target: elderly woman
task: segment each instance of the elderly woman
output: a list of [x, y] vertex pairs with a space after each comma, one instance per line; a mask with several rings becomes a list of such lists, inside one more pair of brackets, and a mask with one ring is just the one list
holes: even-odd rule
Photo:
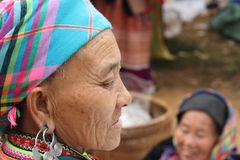
[[146, 160], [223, 160], [234, 159], [237, 155], [235, 154], [236, 148], [236, 144], [235, 144], [237, 132], [236, 127], [236, 116], [233, 109], [223, 96], [219, 93], [211, 89], [200, 89], [187, 96], [183, 101], [178, 112], [177, 117], [178, 123], [176, 128], [173, 134], [173, 138], [159, 144], [153, 149], [145, 159]]
[[0, 111], [1, 115], [0, 119], [0, 123], [2, 135], [2, 141], [0, 153], [0, 159], [7, 160], [20, 159], [24, 160], [57, 159], [65, 160], [82, 159], [94, 159], [92, 156], [85, 153], [84, 149], [111, 150], [115, 148], [119, 145], [120, 138], [121, 122], [119, 119], [121, 112], [121, 108], [125, 106], [131, 101], [131, 97], [122, 82], [119, 76], [120, 64], [121, 59], [119, 49], [111, 30], [111, 25], [92, 5], [88, 0], [4, 0], [0, 5], [0, 24], [1, 28], [0, 35]]

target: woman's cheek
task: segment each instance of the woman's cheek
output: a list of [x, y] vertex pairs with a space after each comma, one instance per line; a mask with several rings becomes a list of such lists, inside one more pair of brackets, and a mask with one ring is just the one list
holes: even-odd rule
[[182, 134], [179, 128], [177, 128], [174, 133], [174, 141], [176, 142], [173, 142], [179, 144], [182, 140], [184, 135]]

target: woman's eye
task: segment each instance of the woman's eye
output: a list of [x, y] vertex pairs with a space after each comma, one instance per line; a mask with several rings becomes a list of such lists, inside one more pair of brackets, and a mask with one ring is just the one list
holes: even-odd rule
[[109, 79], [111, 80], [107, 80], [102, 83], [102, 85], [104, 88], [108, 88], [112, 87], [114, 83], [114, 79]]
[[198, 133], [197, 132], [196, 137], [201, 138], [203, 138], [207, 135], [205, 134], [201, 132], [202, 133]]
[[181, 127], [181, 132], [185, 134], [187, 134], [188, 133], [188, 129], [184, 127]]
[[204, 135], [201, 134], [197, 134], [197, 137], [200, 138], [204, 138]]

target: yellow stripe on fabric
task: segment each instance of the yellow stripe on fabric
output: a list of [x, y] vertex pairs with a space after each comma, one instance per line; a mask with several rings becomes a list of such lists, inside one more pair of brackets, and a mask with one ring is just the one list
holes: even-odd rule
[[[20, 55], [16, 53], [19, 53], [20, 48], [23, 40], [24, 39], [20, 38], [18, 39], [17, 39], [13, 52], [12, 59], [11, 57], [10, 65], [8, 69], [7, 73], [15, 73], [13, 72], [18, 56]], [[25, 26], [23, 24], [23, 28], [22, 26], [19, 31], [22, 32], [25, 30]]]
[[[14, 73], [13, 71], [15, 67], [15, 65], [11, 65], [12, 64], [16, 64], [16, 63], [18, 56], [21, 56], [18, 54], [23, 40], [22, 38], [18, 38], [15, 45], [13, 52], [13, 55], [11, 59], [9, 68], [8, 69], [7, 73]], [[28, 7], [28, 6], [32, 5], [32, 1], [26, 1], [27, 5], [28, 12], [27, 13], [23, 20], [25, 22], [28, 17], [30, 17], [32, 12], [32, 7]], [[26, 27], [26, 25], [22, 25], [22, 26], [19, 30], [19, 32], [24, 32]]]
[[[20, 55], [18, 54], [23, 40], [22, 38], [18, 39], [17, 39], [13, 52], [13, 54], [11, 58], [9, 67], [8, 68], [7, 73], [14, 73], [14, 70], [15, 66], [17, 63], [16, 64], [17, 59]], [[12, 85], [4, 85], [3, 91], [5, 90], [10, 91], [11, 88], [9, 87]], [[6, 82], [4, 83], [11, 84], [12, 80], [13, 82], [12, 78], [8, 79], [5, 79], [8, 81], [4, 81]], [[20, 28], [20, 32], [21, 31], [25, 30], [25, 26], [23, 25], [24, 26]], [[0, 100], [4, 103], [7, 103], [3, 100]], [[4, 97], [3, 95], [2, 98]]]
[[[34, 34], [38, 32], [42, 32], [52, 30], [62, 29], [67, 30], [84, 30], [86, 31], [90, 29], [88, 26], [84, 26], [70, 25], [62, 24], [64, 25], [58, 24], [56, 24], [51, 25], [45, 26], [41, 28], [37, 28], [27, 32], [19, 32], [19, 34], [12, 36], [4, 36], [6, 37], [1, 40], [0, 39], [0, 43], [5, 41], [9, 41], [11, 40], [20, 38]], [[103, 30], [100, 29], [98, 28], [92, 28], [93, 31], [97, 31], [97, 33]]]
[[8, 107], [7, 106], [3, 106], [3, 104], [0, 108], [0, 113], [3, 114], [8, 110]]
[[[24, 20], [26, 23], [26, 20], [30, 18], [33, 12], [33, 8], [32, 7], [33, 3], [32, 0], [26, 0], [27, 9], [27, 13]], [[30, 8], [30, 6], [31, 6], [31, 7]]]
[[8, 141], [7, 140], [6, 145], [7, 147], [14, 151], [16, 151], [23, 154], [27, 154], [29, 156], [33, 156], [32, 151], [28, 151], [21, 149], [20, 149], [17, 147], [13, 145]]
[[[34, 64], [34, 59], [36, 55], [37, 51], [40, 41], [42, 34], [42, 32], [39, 32], [39, 34], [35, 34], [34, 37], [33, 44], [32, 42], [31, 50], [30, 54], [28, 58], [29, 58], [27, 65], [27, 69], [31, 69], [33, 64]], [[49, 1], [47, 1], [48, 3], [41, 2], [43, 3], [43, 4], [41, 8], [41, 10], [39, 14], [40, 14], [38, 21], [38, 25], [34, 27], [34, 28], [38, 26], [39, 27], [43, 26], [45, 21], [47, 12], [48, 6]], [[38, 4], [39, 2], [39, 0], [38, 0]]]
[[0, 109], [2, 106], [2, 104], [5, 104], [9, 102], [10, 101], [14, 103], [21, 101], [23, 99], [20, 97], [14, 98], [10, 98], [6, 96], [2, 96], [1, 102], [1, 106]]
[[[16, 38], [16, 43], [14, 48], [13, 53], [11, 57], [9, 66], [7, 72], [8, 73], [12, 73], [17, 72], [13, 70], [17, 68], [19, 69], [21, 68], [15, 66], [19, 63], [16, 63], [18, 58], [24, 55], [18, 54], [21, 53], [20, 50], [22, 45], [23, 39], [24, 38], [18, 38], [17, 40]], [[28, 7], [30, 5], [32, 5], [32, 1], [26, 1], [27, 4], [27, 8], [29, 12], [27, 12], [28, 14], [24, 17], [23, 21], [25, 22], [28, 18], [29, 17], [31, 16], [32, 11], [32, 7]], [[26, 28], [26, 25], [22, 25], [19, 29], [19, 32], [24, 32]], [[5, 101], [10, 101], [8, 100], [13, 98], [7, 97], [5, 100], [3, 95], [1, 102], [2, 100], [2, 103], [8, 103]], [[5, 90], [9, 91], [11, 89], [10, 86], [4, 85], [5, 87], [2, 89]], [[12, 80], [13, 79], [6, 79], [8, 80], [4, 83], [8, 84], [12, 82]], [[11, 82], [9, 82], [10, 80]]]
[[[8, 96], [2, 96], [1, 99], [1, 104], [7, 103], [8, 102], [7, 97]], [[2, 107], [1, 105], [0, 109]]]

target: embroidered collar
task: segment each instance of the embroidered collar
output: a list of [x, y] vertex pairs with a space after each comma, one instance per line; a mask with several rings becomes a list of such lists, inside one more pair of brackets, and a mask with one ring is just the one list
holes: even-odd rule
[[[8, 137], [6, 142], [2, 144], [2, 149], [5, 154], [13, 158], [19, 159], [22, 160], [34, 160], [33, 157], [32, 150], [35, 144], [35, 137], [29, 134], [11, 133], [12, 134], [8, 134]], [[66, 156], [71, 157], [82, 160], [97, 160], [98, 158], [94, 156], [89, 155], [85, 153], [82, 154], [67, 146], [63, 144], [61, 144], [63, 148], [61, 156]], [[40, 153], [42, 154], [49, 151], [49, 146], [44, 140], [40, 139], [37, 142], [37, 149], [38, 147]], [[46, 139], [47, 142], [50, 142], [48, 141], [50, 140]]]

